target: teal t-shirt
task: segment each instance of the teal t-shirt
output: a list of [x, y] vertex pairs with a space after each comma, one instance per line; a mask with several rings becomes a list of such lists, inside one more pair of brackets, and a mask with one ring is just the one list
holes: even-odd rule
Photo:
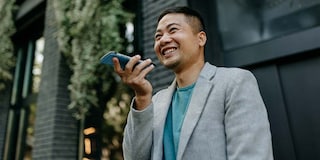
[[164, 133], [163, 143], [164, 149], [163, 147], [164, 155], [164, 160], [175, 160], [178, 149], [179, 140], [181, 131], [181, 129], [183, 122], [191, 97], [193, 89], [195, 85], [196, 84], [192, 84], [192, 85], [182, 88], [177, 88], [173, 96], [172, 100], [171, 105], [169, 108], [165, 124]]

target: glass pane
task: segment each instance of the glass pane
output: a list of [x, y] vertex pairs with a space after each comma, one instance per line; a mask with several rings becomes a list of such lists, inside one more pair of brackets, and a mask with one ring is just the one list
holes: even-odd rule
[[32, 149], [34, 145], [34, 127], [36, 112], [36, 98], [39, 91], [39, 89], [41, 78], [41, 72], [43, 60], [44, 40], [43, 36], [42, 38], [37, 39], [35, 43], [34, 57], [32, 71], [32, 91], [30, 95], [28, 95], [28, 100], [29, 98], [30, 102], [28, 105], [28, 114], [26, 134], [26, 141], [25, 143], [26, 145], [24, 153], [24, 160], [29, 160], [33, 159], [31, 157]]
[[217, 0], [218, 4], [218, 15], [219, 29], [220, 31], [224, 49], [229, 50], [269, 40], [295, 32], [301, 31], [313, 27], [320, 25], [320, 0], [258, 0], [260, 1], [252, 0]]
[[41, 79], [41, 72], [43, 60], [43, 58], [44, 42], [45, 42], [43, 37], [36, 41], [35, 56], [33, 70], [32, 69], [33, 77], [32, 91], [33, 93], [37, 93], [39, 92], [39, 88]]

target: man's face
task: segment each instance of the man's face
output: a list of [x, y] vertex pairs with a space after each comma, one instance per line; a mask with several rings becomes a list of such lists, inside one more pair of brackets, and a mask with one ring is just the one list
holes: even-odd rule
[[199, 57], [201, 53], [200, 52], [200, 47], [205, 45], [204, 44], [200, 37], [201, 34], [205, 36], [204, 32], [195, 31], [187, 21], [187, 19], [184, 14], [166, 14], [159, 22], [156, 31], [155, 36], [155, 40], [154, 49], [160, 62], [166, 67], [174, 70], [175, 71], [180, 70], [190, 64], [194, 63], [194, 61], [199, 61]]

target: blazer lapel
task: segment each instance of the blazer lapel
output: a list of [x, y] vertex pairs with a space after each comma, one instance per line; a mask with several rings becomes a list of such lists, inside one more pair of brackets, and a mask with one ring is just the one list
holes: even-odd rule
[[188, 142], [200, 117], [208, 98], [207, 98], [213, 87], [213, 84], [210, 82], [214, 76], [216, 69], [215, 65], [213, 67], [206, 64], [204, 68], [201, 72], [199, 77], [196, 83], [188, 109], [188, 110], [184, 119], [184, 122], [181, 131], [179, 143], [179, 146], [177, 154], [177, 158], [178, 160], [182, 159], [183, 154], [186, 148]]
[[156, 160], [162, 160], [163, 152], [163, 137], [164, 127], [168, 110], [171, 102], [172, 96], [176, 86], [176, 81], [174, 80], [173, 82], [163, 94], [161, 94], [165, 96], [161, 96], [157, 97], [160, 98], [155, 102], [154, 107], [156, 107], [154, 115], [155, 119], [154, 117], [154, 149], [153, 147], [154, 152], [153, 159]]

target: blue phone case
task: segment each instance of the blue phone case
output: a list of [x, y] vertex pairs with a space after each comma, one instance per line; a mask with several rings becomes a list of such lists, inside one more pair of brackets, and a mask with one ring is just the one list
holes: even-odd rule
[[[120, 65], [122, 68], [123, 69], [124, 69], [126, 65], [129, 61], [131, 57], [114, 51], [110, 51], [100, 58], [100, 63], [105, 64], [107, 64], [113, 67], [114, 66], [113, 61], [112, 62], [113, 57], [117, 57], [119, 59]], [[139, 61], [136, 65], [142, 62], [142, 60], [139, 60]], [[155, 66], [157, 66], [153, 63], [150, 63]]]
[[109, 66], [114, 66], [113, 61], [112, 62], [113, 57], [117, 57], [119, 59], [120, 65], [123, 69], [124, 68], [126, 64], [127, 64], [131, 57], [128, 56], [114, 51], [111, 51], [107, 53], [102, 57], [101, 57], [100, 61], [101, 63], [111, 65]]

